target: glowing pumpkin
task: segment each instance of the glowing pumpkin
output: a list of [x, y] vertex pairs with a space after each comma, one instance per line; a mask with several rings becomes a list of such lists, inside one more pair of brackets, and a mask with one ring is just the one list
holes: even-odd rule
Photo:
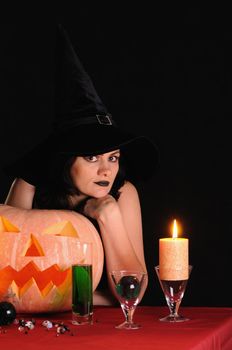
[[85, 241], [92, 242], [93, 246], [93, 290], [95, 290], [101, 277], [103, 266], [103, 249], [101, 240], [97, 231], [91, 222], [84, 216], [75, 212], [66, 210], [29, 210], [21, 209], [4, 205], [0, 205], [0, 300], [9, 297], [18, 312], [32, 313], [66, 311], [71, 310], [71, 265], [81, 260], [77, 252], [75, 245], [76, 241]]

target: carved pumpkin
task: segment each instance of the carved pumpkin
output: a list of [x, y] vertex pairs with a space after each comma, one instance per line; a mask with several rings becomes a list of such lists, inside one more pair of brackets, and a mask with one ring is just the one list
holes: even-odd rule
[[0, 300], [9, 297], [18, 312], [32, 313], [66, 311], [71, 310], [71, 265], [82, 259], [78, 255], [75, 245], [76, 241], [85, 241], [92, 242], [93, 246], [93, 290], [95, 290], [101, 277], [103, 266], [103, 249], [101, 240], [97, 231], [91, 222], [84, 216], [75, 212], [66, 210], [39, 210], [35, 209], [29, 210], [21, 209], [4, 205], [0, 205]]

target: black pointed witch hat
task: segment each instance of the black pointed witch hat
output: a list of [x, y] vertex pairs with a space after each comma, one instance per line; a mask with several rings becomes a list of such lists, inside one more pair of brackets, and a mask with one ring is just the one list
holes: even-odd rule
[[[158, 158], [158, 152], [156, 147], [149, 138], [132, 134], [119, 128], [98, 95], [91, 79], [79, 59], [64, 28], [59, 25], [57, 31], [55, 58], [55, 118], [52, 132], [47, 139], [26, 155], [22, 160], [12, 167], [8, 167], [8, 173], [12, 173], [13, 168], [15, 177], [22, 177], [30, 182], [36, 184], [47, 181], [46, 176], [46, 172], [41, 171], [41, 165], [43, 164], [45, 168], [54, 168], [50, 165], [60, 157], [62, 159], [69, 155], [82, 156], [102, 154], [113, 150], [120, 149], [124, 159], [128, 179], [136, 181], [140, 179], [145, 180], [149, 178], [154, 172], [157, 166]], [[30, 179], [25, 175], [30, 171]]]
[[54, 127], [60, 129], [67, 127], [69, 128], [73, 123], [85, 124], [90, 116], [95, 118], [96, 114], [104, 115], [108, 114], [106, 108], [98, 95], [91, 79], [83, 66], [74, 50], [67, 33], [60, 24], [57, 28], [55, 58], [55, 118]]

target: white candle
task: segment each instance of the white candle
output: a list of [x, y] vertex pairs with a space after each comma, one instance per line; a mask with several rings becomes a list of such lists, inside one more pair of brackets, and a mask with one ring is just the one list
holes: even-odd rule
[[159, 272], [161, 280], [184, 280], [188, 279], [189, 275], [189, 256], [188, 251], [189, 247], [188, 242], [190, 241], [186, 238], [178, 238], [178, 232], [176, 220], [174, 220], [173, 230], [173, 234], [172, 238], [167, 238], [159, 239]]

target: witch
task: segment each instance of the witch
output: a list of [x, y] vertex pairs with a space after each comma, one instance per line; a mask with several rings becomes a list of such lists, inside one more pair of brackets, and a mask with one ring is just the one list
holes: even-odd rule
[[130, 270], [147, 271], [144, 254], [142, 222], [140, 202], [136, 185], [137, 181], [146, 180], [153, 175], [157, 164], [157, 148], [146, 136], [134, 135], [118, 127], [97, 93], [91, 79], [80, 61], [64, 28], [60, 25], [57, 32], [55, 72], [55, 119], [52, 130], [48, 137], [20, 159], [5, 168], [6, 173], [14, 179], [4, 204], [21, 208], [58, 209], [74, 210], [86, 216], [95, 224], [103, 243], [105, 258], [105, 272], [94, 295], [94, 304], [112, 304], [113, 287], [111, 279], [107, 277], [112, 270]]

